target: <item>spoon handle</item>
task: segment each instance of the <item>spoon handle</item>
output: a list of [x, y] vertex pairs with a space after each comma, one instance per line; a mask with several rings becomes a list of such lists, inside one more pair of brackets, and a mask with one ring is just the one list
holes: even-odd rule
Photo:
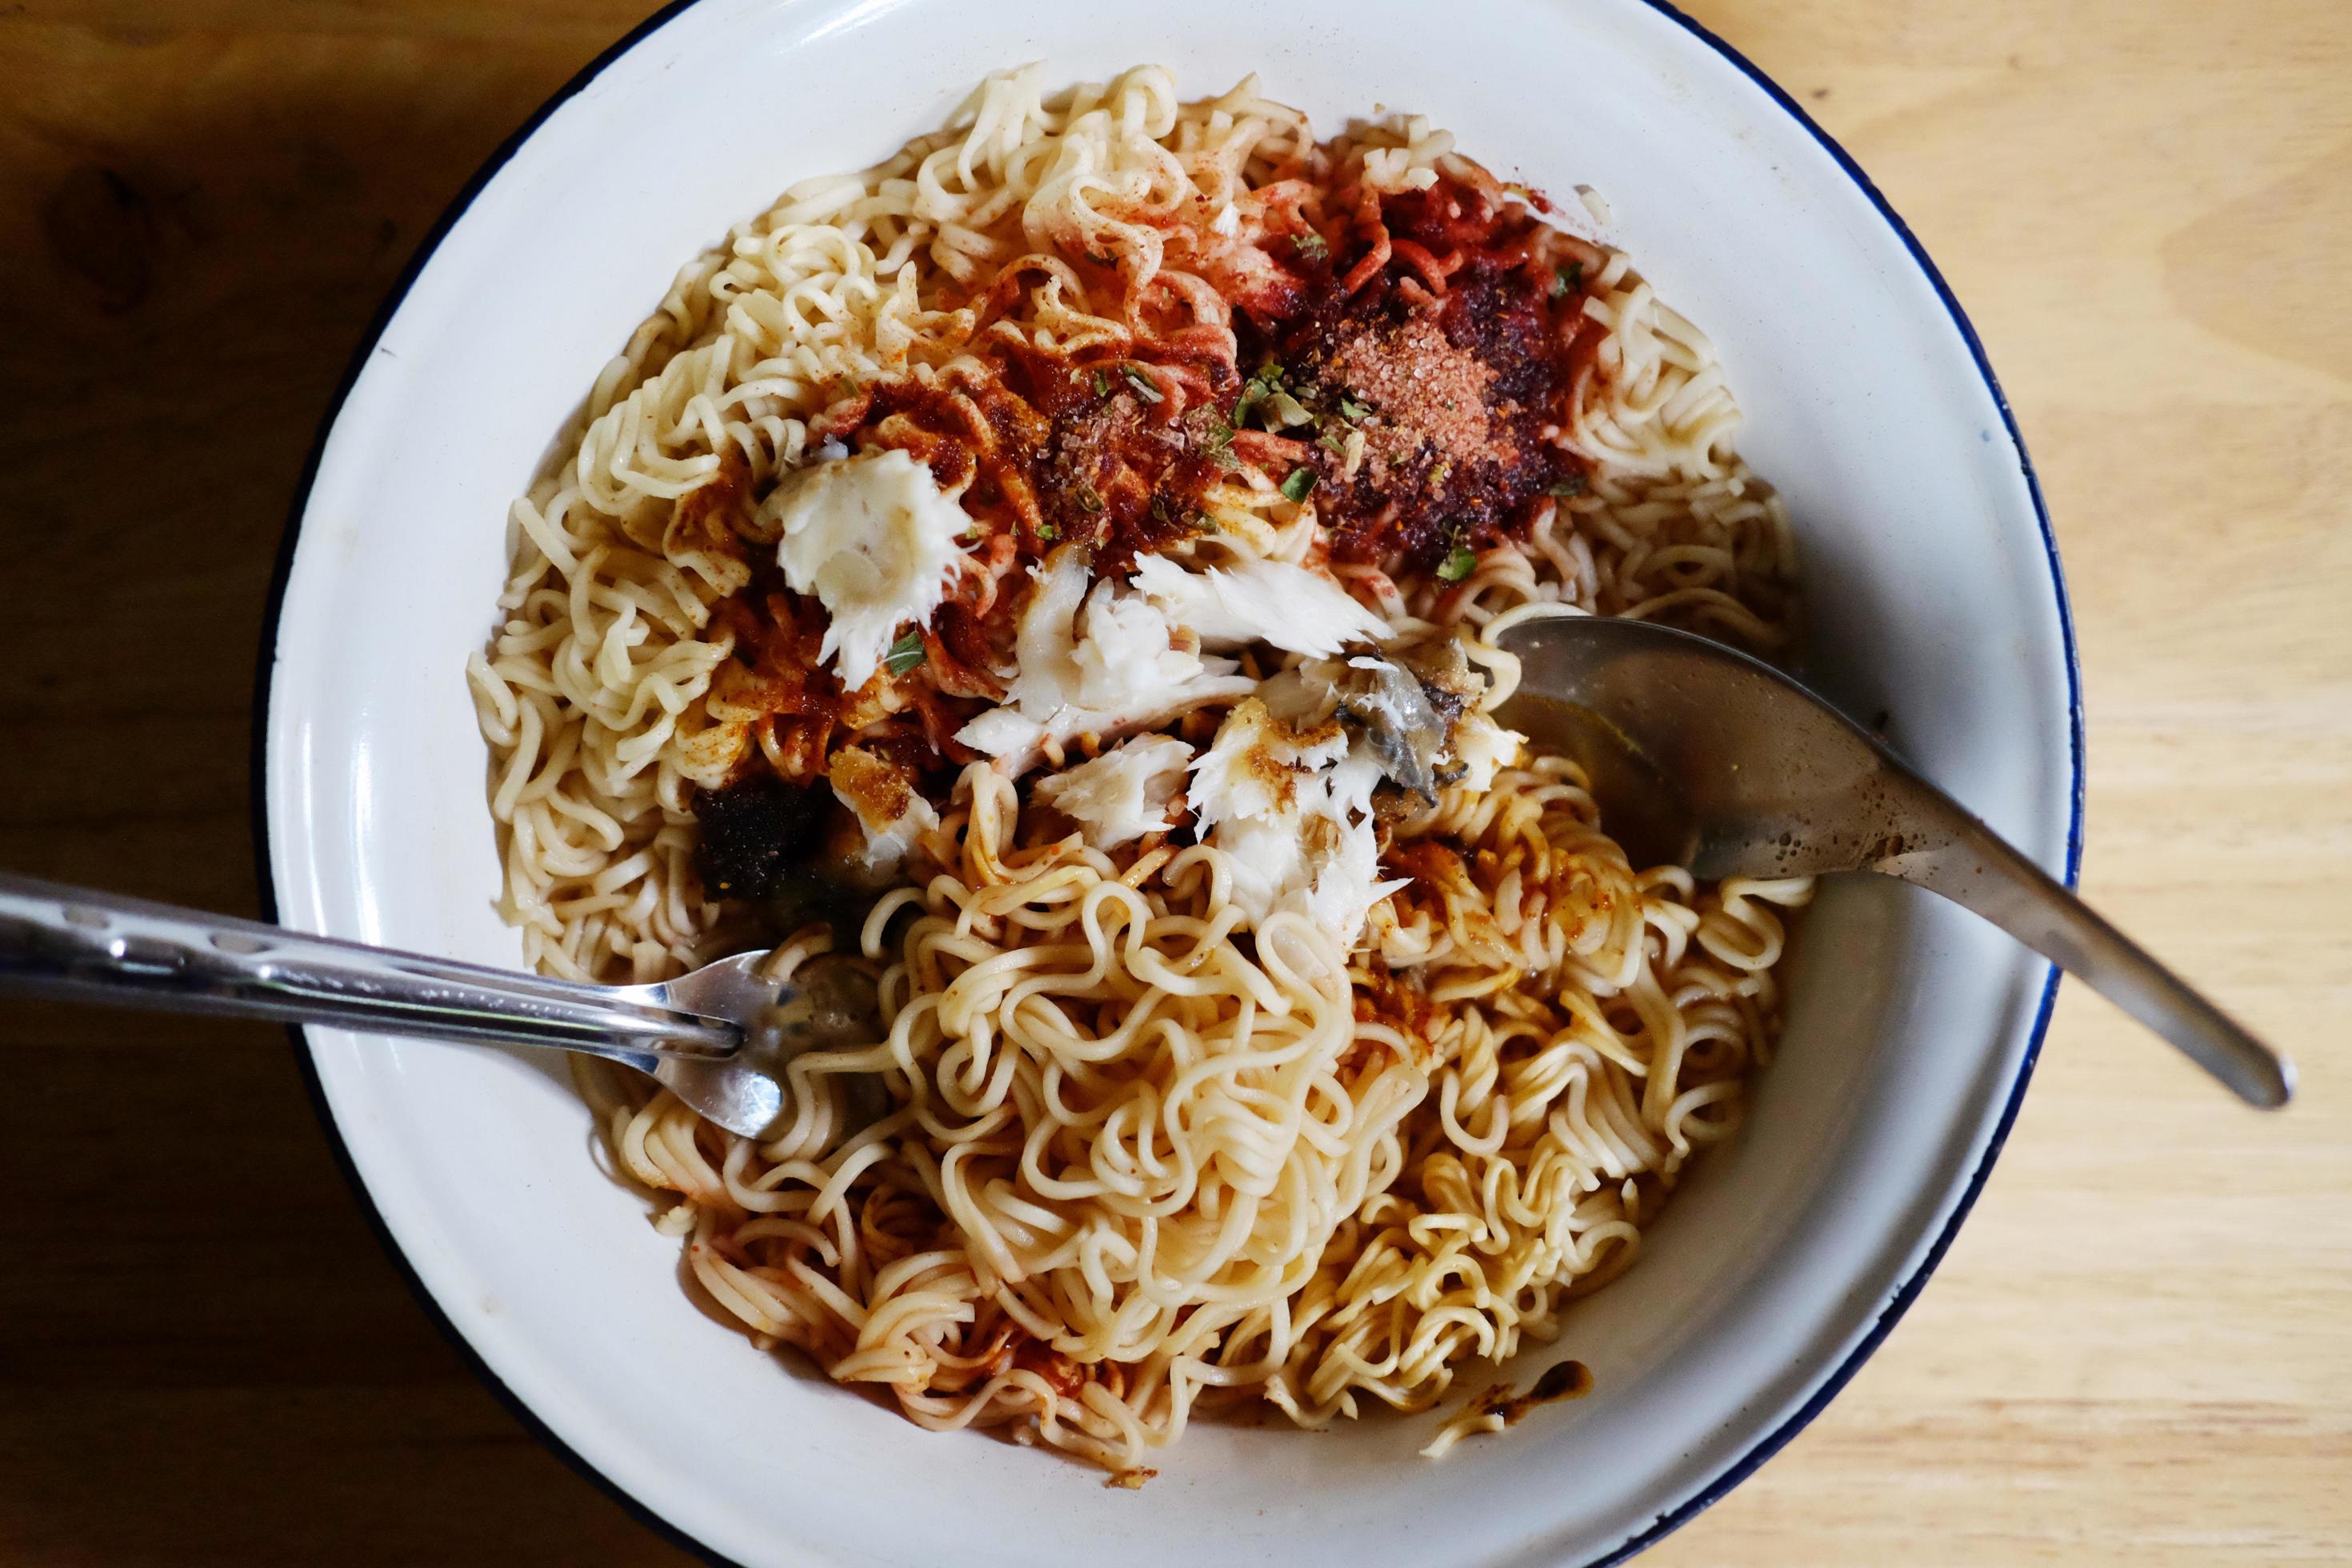
[[294, 932], [281, 928], [0, 873], [0, 993], [39, 994], [80, 1002], [303, 1022], [432, 1039], [562, 1047], [639, 1064], [647, 1050], [667, 1056], [724, 1056], [740, 1046], [735, 1025], [616, 994], [613, 988], [581, 984]]
[[1876, 862], [1873, 868], [1927, 888], [1969, 909], [2083, 981], [2172, 1045], [2250, 1104], [2272, 1110], [2288, 1102], [2295, 1079], [2292, 1066], [1942, 792], [1912, 774], [1922, 796], [1912, 807], [1947, 817], [1938, 846]]

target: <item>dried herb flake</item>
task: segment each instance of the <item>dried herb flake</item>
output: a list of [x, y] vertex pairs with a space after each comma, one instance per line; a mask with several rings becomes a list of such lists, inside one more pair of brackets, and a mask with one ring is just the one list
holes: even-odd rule
[[1122, 367], [1122, 374], [1139, 397], [1149, 405], [1158, 405], [1165, 400], [1165, 395], [1150, 375], [1138, 366], [1130, 364]]

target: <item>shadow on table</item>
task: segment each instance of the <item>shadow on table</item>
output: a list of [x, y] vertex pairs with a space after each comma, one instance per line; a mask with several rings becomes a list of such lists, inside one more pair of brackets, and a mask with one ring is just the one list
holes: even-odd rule
[[[320, 416], [379, 301], [445, 202], [534, 104], [635, 17], [536, 24], [516, 8], [518, 41], [385, 36], [381, 16], [341, 32], [154, 35], [0, 19], [0, 64], [15, 85], [0, 129], [0, 401], [12, 470], [5, 528], [11, 645], [0, 700], [0, 867], [235, 912], [256, 910], [247, 796], [248, 718], [255, 652], [281, 523]], [[382, 1254], [338, 1173], [284, 1035], [269, 1027], [0, 1003], [0, 1042], [17, 1068], [0, 1103], [0, 1556], [13, 1562], [673, 1562], [680, 1555], [570, 1472], [476, 1384]]]

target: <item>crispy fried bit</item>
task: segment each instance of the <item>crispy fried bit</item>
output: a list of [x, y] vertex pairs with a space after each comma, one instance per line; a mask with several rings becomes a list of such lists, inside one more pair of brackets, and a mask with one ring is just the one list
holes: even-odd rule
[[792, 871], [793, 862], [815, 844], [829, 804], [824, 791], [766, 775], [701, 795], [695, 808], [700, 832], [694, 860], [707, 895], [716, 898], [762, 899], [776, 890]]

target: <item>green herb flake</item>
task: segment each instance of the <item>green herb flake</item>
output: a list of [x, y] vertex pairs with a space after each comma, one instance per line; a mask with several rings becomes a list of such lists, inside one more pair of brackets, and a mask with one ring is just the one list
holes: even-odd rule
[[1350, 395], [1342, 392], [1339, 400], [1339, 412], [1344, 418], [1351, 422], [1360, 422], [1371, 414], [1370, 406], [1357, 400]]
[[1234, 426], [1222, 412], [1212, 405], [1201, 409], [1196, 423], [1195, 437], [1204, 455], [1219, 468], [1230, 470], [1241, 468], [1240, 458], [1231, 450], [1234, 434]]
[[1043, 522], [1038, 526], [1037, 534], [1040, 540], [1048, 542], [1055, 542], [1060, 537], [1057, 526], [1050, 522]]
[[1130, 364], [1122, 367], [1122, 374], [1139, 397], [1149, 405], [1157, 405], [1165, 401], [1165, 395], [1149, 374], [1136, 365]]
[[1570, 293], [1581, 291], [1582, 285], [1583, 264], [1580, 261], [1561, 267], [1556, 267], [1554, 270], [1554, 284], [1551, 292], [1551, 298], [1558, 299]]
[[1328, 257], [1329, 249], [1328, 242], [1319, 233], [1310, 229], [1295, 236], [1293, 239], [1294, 248], [1304, 258], [1319, 261]]
[[1461, 582], [1470, 575], [1476, 564], [1475, 557], [1473, 552], [1465, 546], [1456, 545], [1437, 568], [1437, 575], [1441, 580], [1450, 584]]
[[1111, 390], [1111, 383], [1109, 377], [1101, 369], [1097, 368], [1093, 371], [1092, 379], [1095, 395], [1099, 397], [1108, 396]]
[[1569, 476], [1548, 488], [1546, 494], [1554, 498], [1570, 498], [1584, 494], [1587, 489], [1587, 481], [1581, 474]]
[[1317, 476], [1311, 468], [1302, 466], [1293, 469], [1278, 487], [1285, 499], [1294, 503], [1304, 502], [1317, 484]]
[[1081, 480], [1073, 489], [1074, 497], [1082, 510], [1091, 514], [1103, 512], [1106, 509], [1105, 502], [1091, 484]]
[[925, 662], [926, 657], [925, 646], [919, 629], [910, 627], [898, 637], [888, 649], [883, 660], [884, 667], [893, 676], [902, 676]]
[[1314, 424], [1315, 416], [1308, 409], [1287, 391], [1276, 390], [1268, 396], [1265, 405], [1275, 421], [1284, 429]]
[[1450, 471], [1450, 462], [1441, 459], [1429, 470], [1429, 483], [1433, 489], [1442, 487]]
[[1265, 361], [1245, 384], [1231, 416], [1231, 424], [1240, 426], [1259, 405], [1270, 402], [1280, 394], [1286, 373], [1283, 366], [1276, 360]]

